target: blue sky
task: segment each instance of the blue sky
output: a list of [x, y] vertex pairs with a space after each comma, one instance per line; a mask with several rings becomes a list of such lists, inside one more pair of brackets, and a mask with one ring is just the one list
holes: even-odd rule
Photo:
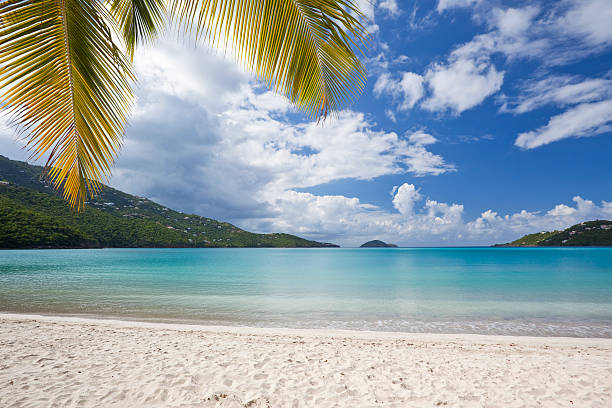
[[[612, 6], [608, 0], [538, 2], [459, 0], [438, 2], [386, 0], [360, 3], [373, 38], [364, 61], [368, 69], [368, 86], [356, 104], [318, 126], [293, 109], [282, 97], [270, 93], [229, 58], [205, 47], [194, 49], [167, 37], [137, 54], [135, 63], [139, 78], [135, 111], [110, 184], [125, 191], [145, 196], [176, 209], [225, 220], [256, 232], [280, 231], [351, 246], [376, 237], [402, 245], [485, 245], [514, 239], [525, 233], [565, 227], [587, 219], [612, 218]], [[14, 158], [25, 157], [11, 130], [0, 129], [0, 152]]]
[[[400, 131], [422, 129], [440, 140], [433, 150], [455, 165], [458, 171], [435, 177], [424, 177], [419, 184], [427, 187], [427, 193], [446, 201], [458, 201], [464, 204], [467, 216], [478, 216], [483, 206], [507, 213], [524, 209], [535, 211], [562, 203], [570, 204], [573, 195], [580, 194], [595, 200], [610, 199], [612, 169], [608, 153], [612, 147], [609, 131], [602, 130], [596, 138], [571, 138], [529, 149], [515, 144], [518, 135], [545, 126], [551, 118], [572, 108], [569, 91], [567, 99], [512, 110], [512, 106], [529, 97], [536, 98], [548, 90], [542, 86], [529, 95], [529, 89], [550, 80], [560, 87], [578, 87], [591, 81], [593, 87], [585, 86], [579, 95], [590, 101], [588, 94], [595, 91], [592, 102], [611, 97], [612, 57], [608, 27], [592, 27], [602, 40], [589, 42], [574, 53], [568, 43], [588, 38], [587, 32], [571, 36], [563, 33], [562, 27], [549, 27], [538, 34], [538, 25], [553, 25], [551, 16], [569, 14], [579, 3], [562, 3], [512, 2], [510, 8], [501, 2], [443, 2], [441, 11], [438, 2], [397, 2], [397, 12], [393, 15], [382, 13], [377, 39], [383, 44], [376, 56], [386, 62], [370, 69], [378, 73], [376, 81], [371, 81], [369, 90], [385, 89], [360, 100], [356, 109], [371, 113], [381, 127]], [[476, 44], [480, 36], [495, 37], [497, 44], [475, 50], [465, 61], [484, 60], [485, 67], [478, 77], [495, 70], [503, 79], [487, 88], [483, 83], [478, 97], [458, 108], [452, 108], [452, 95], [446, 95], [451, 101], [440, 100], [445, 107], [428, 107], [428, 94], [431, 102], [431, 88], [423, 87], [424, 97], [410, 107], [401, 107], [407, 98], [398, 82], [404, 73], [435, 74], [437, 64], [439, 71], [452, 69], [453, 53]], [[581, 2], [587, 12], [606, 7], [606, 2]], [[499, 27], [505, 25], [510, 32], [515, 23], [515, 32], [505, 39]], [[386, 183], [392, 186], [402, 181], [392, 175]], [[605, 18], [610, 17], [610, 3], [600, 14]], [[518, 50], [504, 51], [515, 44], [521, 45]], [[567, 47], [556, 54], [556, 47]], [[460, 104], [462, 99], [455, 99], [455, 105]], [[390, 204], [385, 200], [378, 205]]]

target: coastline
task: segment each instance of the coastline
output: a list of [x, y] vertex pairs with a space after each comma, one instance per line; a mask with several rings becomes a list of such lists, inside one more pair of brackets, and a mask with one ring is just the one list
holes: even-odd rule
[[436, 334], [307, 329], [270, 329], [246, 327], [213, 326], [0, 313], [0, 352], [3, 364], [0, 374], [0, 407], [41, 406], [288, 407], [451, 406], [455, 407], [514, 406], [574, 406], [607, 407], [612, 405], [612, 339], [510, 336], [467, 334]]
[[358, 330], [323, 328], [319, 329], [307, 328], [263, 327], [236, 325], [209, 325], [197, 323], [169, 322], [164, 321], [140, 320], [136, 318], [124, 319], [115, 317], [62, 315], [52, 314], [18, 313], [0, 312], [0, 321], [9, 320], [13, 321], [18, 320], [74, 324], [93, 325], [97, 324], [120, 328], [141, 328], [145, 329], [205, 332], [220, 334], [311, 337], [319, 337], [369, 339], [415, 340], [427, 342], [454, 341], [464, 341], [506, 343], [514, 343], [519, 342], [533, 344], [570, 344], [609, 345], [612, 349], [612, 338], [588, 337], [540, 336], [466, 333], [424, 333], [418, 332]]

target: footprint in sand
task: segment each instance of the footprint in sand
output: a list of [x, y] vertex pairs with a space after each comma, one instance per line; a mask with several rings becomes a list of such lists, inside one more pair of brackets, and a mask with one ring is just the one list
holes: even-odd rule
[[265, 366], [270, 360], [271, 359], [267, 358], [258, 363], [254, 364], [254, 368], [259, 369]]

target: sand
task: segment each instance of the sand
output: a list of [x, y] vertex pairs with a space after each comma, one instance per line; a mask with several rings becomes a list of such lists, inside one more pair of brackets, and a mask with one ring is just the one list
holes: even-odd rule
[[380, 407], [612, 407], [612, 339], [585, 339], [331, 331], [214, 327], [2, 314], [0, 318], [0, 407]]

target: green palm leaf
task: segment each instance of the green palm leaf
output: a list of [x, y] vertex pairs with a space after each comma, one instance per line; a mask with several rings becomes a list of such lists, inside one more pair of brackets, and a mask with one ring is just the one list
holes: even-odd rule
[[133, 77], [131, 66], [112, 40], [108, 22], [113, 20], [101, 2], [82, 0], [14, 0], [1, 2], [0, 55], [0, 85], [2, 89], [2, 103], [28, 138], [28, 146], [36, 158], [47, 155], [47, 166], [51, 180], [73, 207], [81, 208], [88, 192], [93, 193], [98, 190], [100, 182], [110, 174], [110, 169], [120, 145], [132, 98], [129, 82]]
[[128, 53], [133, 60], [135, 49], [139, 44], [150, 43], [156, 38], [158, 31], [163, 25], [166, 12], [165, 3], [161, 0], [112, 0], [110, 9], [111, 13], [119, 25], [121, 33], [126, 44]]
[[365, 43], [367, 32], [359, 20], [363, 17], [352, 0], [173, 0], [171, 10], [176, 20], [187, 24], [187, 28], [208, 39], [215, 46], [221, 42], [231, 46], [239, 60], [253, 70], [271, 86], [285, 95], [296, 105], [312, 115], [326, 115], [328, 111], [336, 111], [350, 103], [362, 91], [366, 79], [364, 67], [354, 52], [354, 48], [361, 50]]

